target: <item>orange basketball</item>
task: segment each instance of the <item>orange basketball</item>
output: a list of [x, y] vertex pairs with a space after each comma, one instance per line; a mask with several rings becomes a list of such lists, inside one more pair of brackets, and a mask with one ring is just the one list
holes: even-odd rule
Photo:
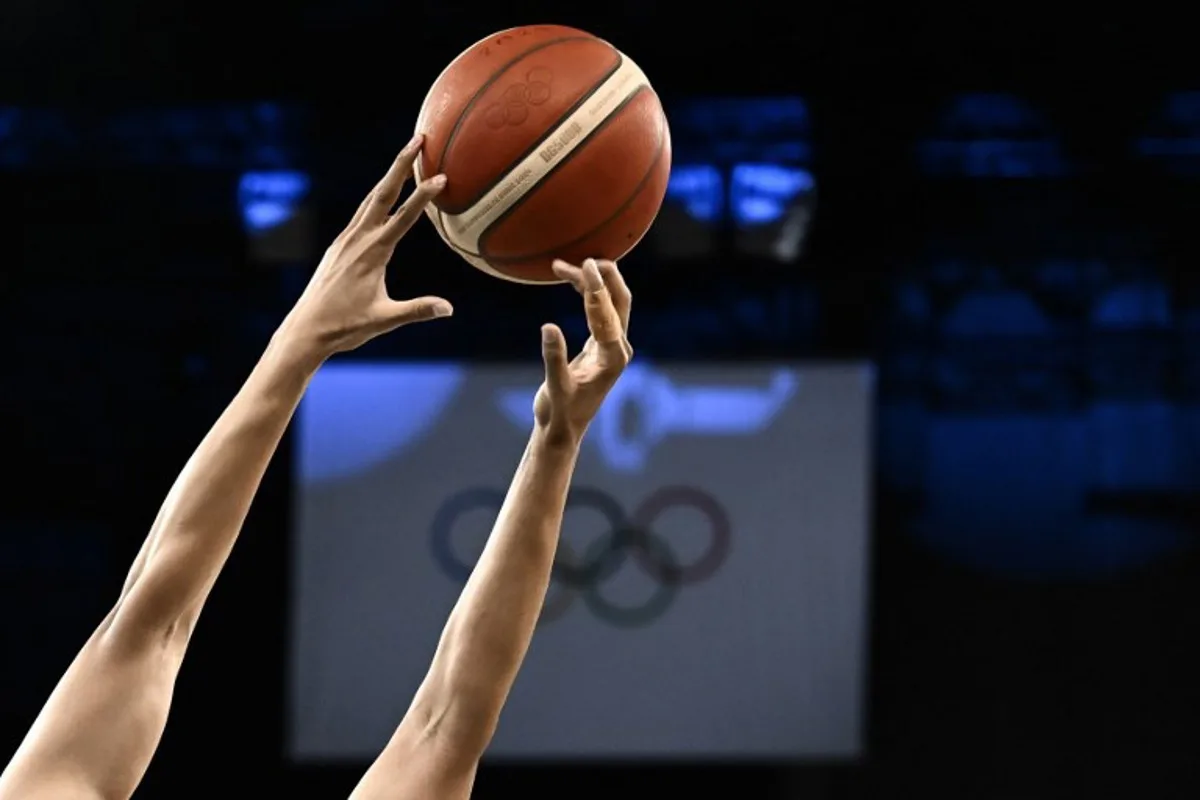
[[425, 135], [425, 146], [415, 169], [417, 178], [444, 172], [448, 185], [428, 212], [443, 240], [472, 265], [496, 277], [523, 283], [557, 283], [550, 264], [557, 257], [576, 264], [589, 257], [617, 260], [633, 248], [650, 227], [662, 203], [668, 182], [671, 157], [669, 129], [659, 100], [639, 66], [608, 43], [582, 31], [562, 26], [543, 25], [514, 28], [482, 39], [457, 57], [435, 81], [420, 111], [416, 131]]

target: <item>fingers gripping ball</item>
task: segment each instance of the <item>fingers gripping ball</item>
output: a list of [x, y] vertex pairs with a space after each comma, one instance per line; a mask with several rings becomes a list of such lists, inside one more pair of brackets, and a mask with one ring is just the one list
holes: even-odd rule
[[416, 131], [425, 135], [425, 146], [415, 168], [418, 177], [445, 173], [449, 184], [427, 210], [443, 240], [469, 263], [493, 276], [524, 283], [561, 283], [550, 267], [555, 257], [578, 264], [586, 258], [619, 260], [644, 236], [656, 216], [666, 193], [671, 159], [670, 133], [660, 102], [639, 66], [603, 40], [573, 28], [546, 25], [514, 28], [479, 41], [455, 59], [435, 81], [420, 112]]

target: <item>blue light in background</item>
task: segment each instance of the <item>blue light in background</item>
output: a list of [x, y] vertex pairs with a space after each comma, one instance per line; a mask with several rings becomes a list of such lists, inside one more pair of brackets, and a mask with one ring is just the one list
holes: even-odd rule
[[689, 216], [700, 222], [716, 222], [724, 211], [723, 179], [719, 170], [714, 165], [677, 165], [672, 167], [667, 192], [667, 198], [679, 204]]
[[350, 477], [398, 455], [419, 442], [435, 428], [465, 382], [466, 370], [458, 364], [389, 364], [359, 362], [326, 365], [315, 376], [300, 407], [297, 417], [296, 477], [305, 485]]
[[295, 171], [272, 171], [268, 172], [248, 172], [243, 175], [238, 185], [238, 202], [245, 229], [250, 233], [261, 233], [279, 226], [290, 220], [309, 193], [311, 186], [311, 179], [307, 174]]
[[716, 164], [723, 169], [734, 163], [745, 162], [809, 164], [812, 158], [809, 111], [804, 99], [794, 96], [767, 98], [698, 97], [671, 104], [672, 144], [676, 160], [680, 163]]
[[[806, 102], [799, 96], [759, 97], [693, 97], [671, 104], [672, 139], [677, 166], [672, 170], [667, 196], [673, 207], [681, 208], [689, 218], [710, 227], [731, 221], [741, 226], [763, 226], [782, 221], [796, 199], [812, 188], [810, 126], [810, 114]], [[661, 235], [660, 254], [671, 259], [693, 257], [712, 248], [711, 242], [681, 255], [676, 240], [696, 231], [686, 227], [670, 235]]]
[[812, 174], [806, 169], [775, 164], [740, 164], [733, 167], [730, 195], [730, 207], [735, 220], [739, 225], [763, 225], [779, 221], [799, 196], [812, 191], [815, 183]]

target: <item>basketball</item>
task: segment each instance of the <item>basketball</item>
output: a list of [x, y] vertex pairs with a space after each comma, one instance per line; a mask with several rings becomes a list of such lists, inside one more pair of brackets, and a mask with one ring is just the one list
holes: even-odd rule
[[416, 131], [426, 137], [423, 151], [414, 169], [417, 178], [445, 173], [448, 185], [427, 211], [442, 239], [467, 262], [494, 277], [529, 284], [559, 283], [550, 266], [557, 257], [576, 264], [587, 258], [618, 260], [632, 249], [649, 229], [662, 203], [669, 178], [671, 147], [668, 125], [659, 100], [641, 69], [612, 45], [586, 32], [562, 26], [540, 25], [509, 29], [481, 40], [454, 59], [433, 84], [420, 111]]

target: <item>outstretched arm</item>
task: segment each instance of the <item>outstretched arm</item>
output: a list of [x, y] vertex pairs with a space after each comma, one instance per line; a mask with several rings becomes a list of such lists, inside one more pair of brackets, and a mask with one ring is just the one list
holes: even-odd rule
[[556, 263], [556, 272], [582, 292], [592, 336], [578, 357], [568, 364], [562, 332], [551, 324], [542, 329], [546, 379], [535, 400], [535, 428], [488, 541], [446, 625], [429, 672], [392, 739], [352, 795], [353, 800], [464, 799], [470, 794], [477, 763], [492, 737], [502, 709], [530, 643], [547, 590], [559, 536], [567, 493], [581, 440], [587, 426], [632, 355], [625, 333], [631, 297], [614, 263], [588, 261], [583, 269]]
[[199, 612], [233, 546], [268, 463], [312, 375], [326, 357], [407, 322], [429, 318], [450, 306], [434, 297], [402, 303], [389, 300], [383, 287], [383, 271], [396, 242], [439, 188], [437, 181], [426, 182], [395, 215], [389, 215], [420, 144], [414, 141], [360, 209], [353, 222], [329, 250], [299, 302], [275, 336], [250, 377], [189, 460], [168, 495], [134, 563], [118, 601], [70, 665], [0, 780], [0, 800], [62, 800], [130, 797], [143, 776], [164, 729], [176, 675]]

